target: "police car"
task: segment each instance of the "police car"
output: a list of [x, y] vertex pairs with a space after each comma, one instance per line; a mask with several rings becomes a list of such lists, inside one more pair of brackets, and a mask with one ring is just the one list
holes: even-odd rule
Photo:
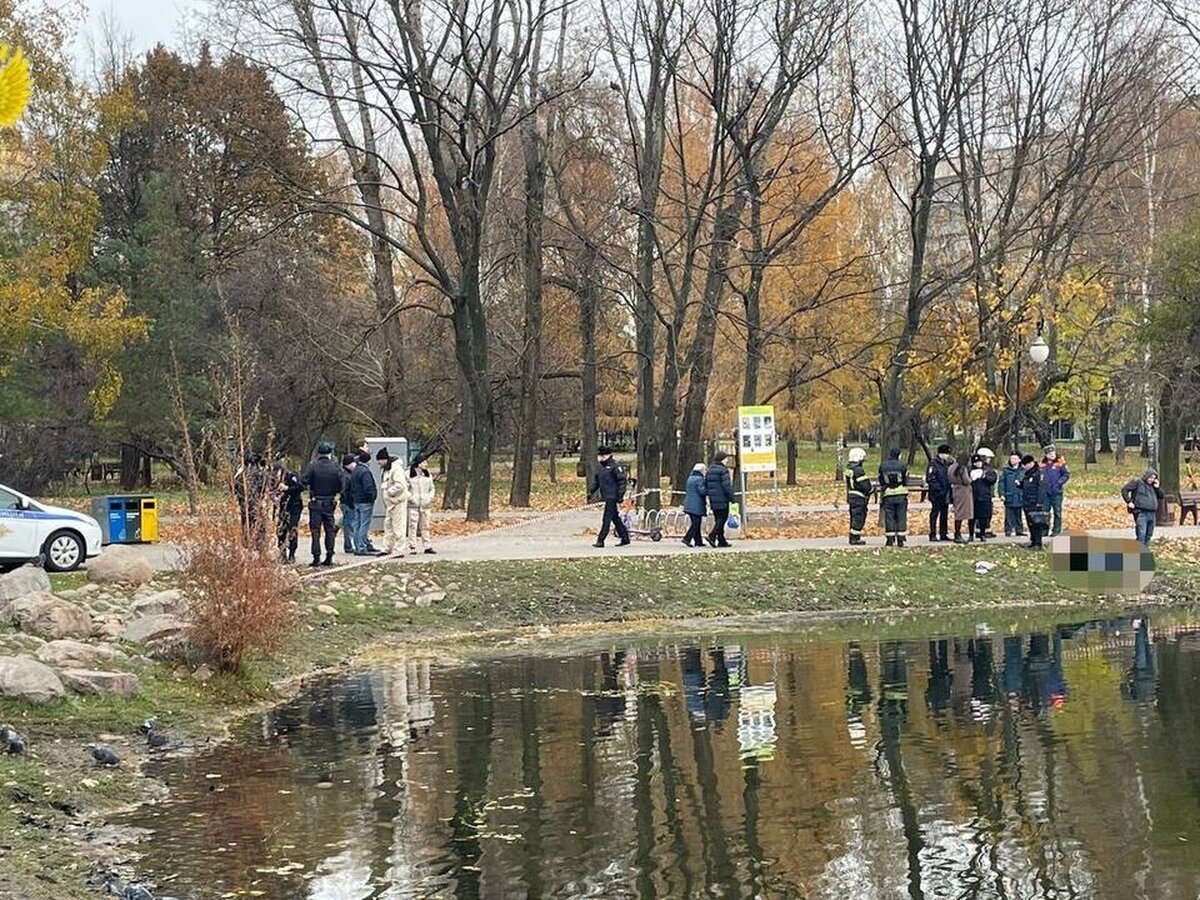
[[102, 537], [99, 523], [89, 515], [44, 504], [0, 483], [0, 572], [40, 558], [47, 570], [57, 572], [68, 571], [78, 568], [86, 559], [100, 554]]

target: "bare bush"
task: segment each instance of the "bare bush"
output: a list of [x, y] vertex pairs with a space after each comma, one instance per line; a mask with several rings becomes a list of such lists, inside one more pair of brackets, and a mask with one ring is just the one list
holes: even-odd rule
[[249, 654], [274, 650], [295, 626], [297, 615], [294, 599], [298, 585], [295, 576], [280, 566], [273, 547], [249, 546], [230, 538], [232, 527], [213, 524], [198, 531], [185, 549], [185, 563], [182, 573], [182, 589], [188, 601], [189, 637], [198, 659], [219, 671], [236, 672]]

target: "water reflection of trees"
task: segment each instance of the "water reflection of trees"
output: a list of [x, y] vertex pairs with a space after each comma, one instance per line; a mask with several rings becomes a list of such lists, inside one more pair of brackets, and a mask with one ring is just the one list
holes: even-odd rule
[[[193, 798], [177, 812], [197, 844], [236, 844], [200, 865], [235, 890], [270, 881], [281, 898], [305, 883], [310, 896], [747, 897], [1196, 897], [1200, 864], [1189, 846], [1200, 840], [1200, 640], [1181, 629], [1155, 629], [1143, 618], [1073, 625], [1031, 634], [837, 644], [639, 645], [568, 659], [506, 659], [443, 672], [410, 664], [323, 683], [262, 720], [261, 735], [236, 757], [217, 756], [199, 765], [226, 769], [231, 789], [215, 794], [192, 772]], [[274, 866], [293, 860], [307, 874], [266, 879], [235, 875]], [[748, 706], [755, 710], [753, 739], [746, 727]]]

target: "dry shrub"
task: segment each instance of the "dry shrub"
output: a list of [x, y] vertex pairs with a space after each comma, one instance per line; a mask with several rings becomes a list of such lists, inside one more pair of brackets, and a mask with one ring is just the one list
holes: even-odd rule
[[274, 545], [246, 546], [239, 541], [236, 521], [199, 527], [192, 535], [184, 550], [185, 560], [181, 575], [181, 588], [188, 600], [189, 637], [198, 660], [219, 671], [236, 672], [248, 654], [274, 650], [296, 625], [297, 613], [294, 598], [300, 584], [294, 573], [286, 570], [279, 563]]

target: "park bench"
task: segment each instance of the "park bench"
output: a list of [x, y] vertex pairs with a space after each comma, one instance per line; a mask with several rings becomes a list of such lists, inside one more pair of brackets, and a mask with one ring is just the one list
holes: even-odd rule
[[906, 487], [910, 493], [915, 492], [919, 492], [919, 498], [918, 502], [925, 502], [927, 498], [928, 488], [923, 476], [913, 474], [909, 474], [906, 479]]
[[1193, 524], [1200, 524], [1200, 492], [1181, 492], [1179, 495], [1179, 507], [1180, 513], [1179, 524], [1183, 525], [1188, 514], [1192, 514]]

